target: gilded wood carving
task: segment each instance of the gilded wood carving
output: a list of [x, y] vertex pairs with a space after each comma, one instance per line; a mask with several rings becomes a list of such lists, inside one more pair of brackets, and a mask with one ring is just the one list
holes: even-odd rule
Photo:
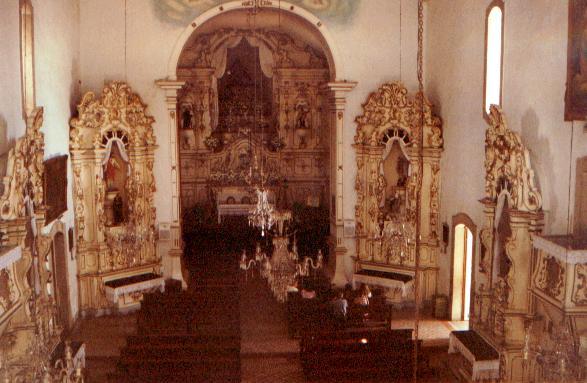
[[27, 128], [25, 136], [17, 140], [13, 148], [9, 150], [8, 157], [6, 175], [3, 180], [4, 188], [3, 194], [0, 198], [0, 217], [5, 220], [25, 217], [25, 199], [27, 195], [34, 203], [34, 207], [40, 207], [43, 203], [43, 164], [44, 140], [43, 135], [40, 131], [43, 121], [43, 108], [36, 108], [27, 120]]
[[[404, 270], [413, 270], [415, 262], [415, 242], [412, 237], [407, 252], [397, 251], [384, 233], [387, 226], [406, 226], [408, 232], [413, 231], [417, 217], [423, 223], [422, 234], [421, 266], [429, 271], [424, 273], [426, 290], [423, 295], [426, 300], [436, 291], [435, 271], [439, 251], [440, 168], [440, 158], [443, 144], [441, 119], [432, 113], [432, 105], [421, 95], [410, 96], [404, 85], [398, 82], [385, 83], [376, 91], [370, 94], [363, 106], [363, 114], [356, 118], [357, 127], [354, 139], [357, 162], [357, 175], [355, 181], [357, 200], [355, 208], [358, 266], [364, 262], [372, 263], [391, 268], [398, 267]], [[419, 174], [418, 143], [423, 133], [423, 174]], [[424, 177], [420, 204], [421, 210], [416, 211], [418, 177]], [[389, 161], [392, 151], [397, 159]], [[424, 112], [422, 120], [422, 107]]]
[[321, 51], [280, 31], [260, 28], [253, 33], [247, 29], [223, 28], [207, 33], [195, 35], [183, 51], [178, 64], [178, 77], [187, 83], [178, 93], [178, 134], [180, 153], [182, 210], [187, 211], [196, 204], [210, 203], [210, 186], [248, 186], [246, 179], [253, 161], [264, 162], [268, 186], [275, 188], [286, 178], [293, 201], [306, 203], [309, 198], [323, 205], [328, 205], [330, 126], [327, 92], [323, 89], [329, 78], [327, 59]]
[[154, 120], [147, 112], [147, 107], [125, 82], [113, 82], [105, 87], [99, 98], [92, 92], [85, 93], [78, 107], [78, 116], [71, 120], [70, 141], [74, 182], [73, 188], [78, 250], [78, 262], [80, 277], [80, 306], [83, 311], [109, 308], [102, 288], [106, 272], [109, 279], [147, 272], [159, 272], [160, 261], [155, 248], [155, 210], [153, 198], [155, 187], [153, 169], [156, 144], [152, 125]]
[[534, 183], [534, 172], [531, 167], [528, 149], [523, 145], [519, 134], [508, 129], [502, 110], [497, 106], [491, 104], [489, 117], [490, 125], [486, 132], [485, 147], [485, 167], [486, 171], [485, 182], [486, 197], [495, 202], [500, 193], [505, 190], [510, 194], [510, 207], [522, 211], [536, 212], [542, 208], [542, 197]]

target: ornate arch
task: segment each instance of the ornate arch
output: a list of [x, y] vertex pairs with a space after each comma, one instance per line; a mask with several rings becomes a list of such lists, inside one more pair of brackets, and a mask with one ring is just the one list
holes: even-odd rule
[[[416, 94], [413, 98], [408, 96], [407, 88], [400, 82], [385, 83], [375, 92], [371, 93], [366, 102], [362, 104], [363, 114], [354, 119], [358, 125], [354, 140], [356, 144], [374, 146], [384, 145], [390, 134], [399, 136], [408, 145], [417, 145], [422, 124], [421, 120], [422, 100], [422, 94]], [[432, 111], [432, 105], [424, 97], [424, 147], [441, 148], [443, 144], [442, 133], [442, 124], [440, 118], [434, 115]]]
[[[326, 46], [328, 47], [327, 58], [332, 82], [344, 72], [343, 67], [344, 62], [326, 25], [309, 11], [285, 1], [275, 2], [265, 2], [262, 6], [263, 8], [276, 9], [286, 13], [295, 15], [303, 19], [315, 28], [324, 40]], [[249, 9], [253, 6], [252, 2], [238, 1], [229, 1], [221, 5], [212, 8], [196, 17], [182, 32], [174, 46], [168, 63], [167, 74], [167, 79], [172, 81], [177, 79], [177, 74], [176, 72], [180, 57], [185, 45], [196, 29], [212, 18], [227, 12], [235, 10], [245, 10]]]

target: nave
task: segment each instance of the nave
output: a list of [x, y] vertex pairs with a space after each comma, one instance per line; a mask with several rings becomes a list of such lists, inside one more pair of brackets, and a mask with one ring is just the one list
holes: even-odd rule
[[[165, 293], [154, 293], [146, 295], [138, 312], [124, 315], [115, 315], [84, 320], [72, 338], [86, 343], [87, 376], [89, 382], [261, 382], [300, 382], [311, 381], [305, 376], [300, 359], [300, 337], [292, 337], [287, 305], [277, 302], [263, 279], [254, 273], [238, 274], [238, 248], [252, 246], [255, 236], [244, 227], [238, 230], [222, 228], [186, 241], [186, 249], [190, 249], [185, 265], [190, 274], [188, 289], [184, 291], [177, 285], [167, 284]], [[421, 321], [420, 331], [421, 337], [419, 382], [452, 382], [446, 359], [449, 332], [459, 328], [463, 323], [435, 320], [427, 317]], [[333, 374], [333, 381], [350, 382], [412, 381], [412, 371], [401, 371], [400, 376], [393, 379], [358, 375], [352, 378]], [[413, 309], [393, 309], [391, 327], [396, 330], [413, 328]], [[324, 322], [308, 323], [310, 328], [320, 328]], [[328, 381], [324, 375], [312, 381]], [[406, 365], [398, 365], [399, 370]]]

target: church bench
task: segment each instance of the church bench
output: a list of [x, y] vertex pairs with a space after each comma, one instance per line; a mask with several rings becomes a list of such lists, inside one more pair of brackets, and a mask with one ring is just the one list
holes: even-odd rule
[[[240, 381], [240, 360], [234, 360], [229, 363], [225, 361], [206, 361], [206, 363], [195, 361], [167, 361], [163, 362], [154, 360], [148, 360], [144, 362], [139, 362], [132, 364], [119, 364], [117, 375], [121, 375], [132, 378], [134, 382], [180, 382], [221, 382]], [[221, 368], [218, 363], [222, 363]]]
[[139, 358], [135, 359], [125, 358], [120, 360], [118, 366], [119, 370], [135, 376], [152, 376], [160, 373], [165, 370], [165, 375], [172, 375], [172, 371], [191, 371], [189, 372], [205, 375], [220, 370], [239, 371], [240, 367], [240, 358], [236, 356], [232, 357], [195, 359], [189, 356], [184, 358], [178, 358], [176, 357], [167, 359], [163, 358], [155, 358], [149, 359]]
[[231, 360], [240, 356], [240, 348], [231, 347], [225, 348], [221, 345], [214, 347], [199, 345], [201, 346], [175, 347], [156, 347], [148, 348], [144, 347], [138, 348], [126, 348], [122, 350], [120, 357], [123, 362], [131, 360], [154, 360], [158, 361], [167, 360], [184, 360], [195, 359], [199, 360], [212, 359], [216, 360], [221, 359]]
[[375, 303], [368, 306], [362, 306], [351, 303], [349, 305], [347, 315], [347, 320], [341, 324], [339, 320], [333, 316], [333, 309], [331, 301], [322, 301], [318, 299], [302, 299], [298, 293], [288, 293], [287, 308], [288, 330], [290, 336], [299, 336], [301, 332], [312, 329], [314, 327], [318, 326], [330, 328], [335, 327], [359, 327], [363, 326], [378, 327], [388, 327], [391, 321], [392, 309], [392, 305], [386, 304], [381, 304], [375, 299]]
[[201, 372], [181, 371], [176, 371], [173, 373], [162, 372], [152, 375], [132, 376], [122, 373], [112, 373], [108, 375], [108, 383], [159, 383], [163, 382], [168, 383], [186, 383], [190, 382], [207, 383], [240, 383], [241, 381], [240, 372], [228, 373], [225, 374], [214, 371], [213, 373], [203, 374]]
[[327, 330], [303, 333], [300, 343], [300, 358], [304, 372], [307, 377], [335, 376], [357, 376], [370, 377], [376, 375], [397, 375], [403, 370], [411, 371], [413, 347], [412, 330], [392, 330], [385, 328], [351, 328], [339, 330]]
[[170, 346], [183, 345], [187, 346], [194, 345], [207, 345], [222, 344], [228, 346], [240, 347], [240, 336], [232, 334], [197, 335], [193, 334], [181, 335], [174, 335], [168, 334], [160, 335], [150, 334], [148, 335], [132, 335], [127, 337], [127, 347], [154, 347], [159, 346], [163, 347]]

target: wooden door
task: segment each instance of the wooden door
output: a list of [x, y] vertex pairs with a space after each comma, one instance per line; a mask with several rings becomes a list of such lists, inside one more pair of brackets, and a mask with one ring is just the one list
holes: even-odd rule
[[67, 258], [67, 253], [65, 245], [65, 237], [62, 233], [58, 233], [54, 236], [53, 247], [54, 275], [55, 298], [58, 308], [58, 322], [66, 328], [69, 328], [71, 318], [70, 315], [69, 290], [68, 285]]
[[587, 236], [587, 156], [577, 160], [577, 172], [575, 194], [575, 228], [574, 232], [576, 236]]

